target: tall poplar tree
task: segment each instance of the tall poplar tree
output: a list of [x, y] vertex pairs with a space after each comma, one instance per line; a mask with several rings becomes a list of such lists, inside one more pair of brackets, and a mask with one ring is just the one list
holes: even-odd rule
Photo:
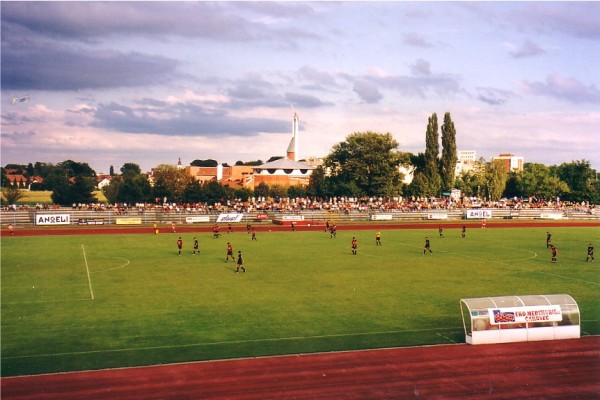
[[441, 128], [442, 135], [441, 139], [442, 145], [442, 151], [440, 163], [441, 186], [443, 191], [448, 192], [452, 189], [454, 185], [456, 164], [457, 164], [456, 135], [455, 127], [449, 112], [446, 112], [444, 116], [444, 122]]
[[439, 193], [441, 185], [441, 179], [439, 173], [438, 161], [439, 151], [439, 139], [437, 115], [438, 114], [434, 113], [429, 118], [426, 133], [425, 165], [424, 173], [427, 183], [427, 188], [426, 193], [422, 193], [427, 196], [435, 196]]

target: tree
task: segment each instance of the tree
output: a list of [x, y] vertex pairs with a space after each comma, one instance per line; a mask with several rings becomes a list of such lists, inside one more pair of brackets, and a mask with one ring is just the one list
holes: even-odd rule
[[2, 189], [2, 194], [8, 205], [16, 204], [18, 200], [19, 200], [24, 197], [24, 193], [17, 187], [8, 185], [10, 186], [3, 186]]
[[132, 163], [126, 163], [120, 168], [121, 176], [113, 176], [110, 184], [103, 188], [103, 192], [108, 201], [112, 203], [120, 202], [129, 203], [145, 202], [152, 200], [152, 189], [146, 175], [141, 173], [141, 169], [138, 164]]
[[51, 199], [55, 204], [68, 205], [75, 203], [81, 203], [85, 204], [89, 203], [98, 202], [93, 193], [96, 188], [96, 172], [86, 163], [81, 163], [70, 160], [67, 160], [56, 165], [56, 168], [52, 171], [51, 180], [53, 186], [52, 189]]
[[[346, 140], [333, 146], [332, 151], [325, 159], [324, 164], [330, 172], [330, 180], [335, 191], [333, 195], [372, 196], [384, 196], [398, 193], [401, 181], [401, 175], [399, 170], [400, 158], [398, 153], [394, 152], [398, 145], [390, 133], [382, 134], [368, 131], [363, 133], [357, 132], [347, 136]], [[343, 195], [338, 190], [345, 192]]]
[[306, 190], [303, 186], [293, 185], [288, 187], [287, 192], [287, 196], [291, 198], [301, 198], [305, 196], [306, 196]]
[[109, 203], [116, 203], [120, 201], [119, 196], [120, 190], [123, 183], [123, 176], [113, 176], [109, 185], [104, 186], [101, 190]]
[[223, 203], [228, 199], [228, 195], [227, 191], [223, 185], [215, 180], [212, 180], [204, 184], [203, 189], [205, 196], [207, 204], [213, 205], [216, 203]]
[[192, 161], [191, 166], [200, 167], [216, 167], [218, 166], [218, 162], [216, 160], [210, 159], [206, 159], [208, 160], [196, 160]]
[[552, 169], [543, 164], [539, 163], [525, 163], [523, 171], [519, 176], [520, 180], [517, 186], [521, 196], [535, 198], [539, 200], [552, 200], [569, 192], [569, 187], [556, 176], [553, 176]]
[[457, 164], [456, 133], [453, 121], [451, 119], [450, 114], [448, 111], [444, 116], [444, 122], [441, 129], [442, 135], [442, 153], [440, 161], [440, 165], [441, 185], [442, 191], [450, 192], [454, 185], [456, 164]]
[[206, 197], [204, 191], [200, 182], [195, 179], [191, 179], [188, 183], [184, 189], [183, 196], [183, 201], [186, 202], [195, 203], [206, 202]]
[[125, 177], [132, 177], [136, 176], [141, 175], [141, 169], [138, 164], [134, 163], [124, 163], [122, 167], [120, 169], [121, 174]]
[[504, 192], [506, 185], [507, 178], [507, 174], [506, 170], [500, 161], [496, 160], [488, 163], [486, 171], [486, 181], [487, 197], [491, 200], [499, 200]]
[[263, 164], [262, 160], [258, 159], [259, 160], [245, 162], [239, 161], [238, 161], [234, 164], [237, 166], [259, 166]]
[[95, 178], [89, 176], [79, 175], [70, 179], [65, 177], [54, 189], [51, 195], [51, 199], [55, 204], [68, 205], [78, 203], [85, 204], [97, 202], [97, 198], [93, 195], [96, 185]]
[[34, 168], [32, 163], [29, 163], [27, 166], [27, 175], [28, 177], [32, 177], [36, 175], [35, 174]]
[[589, 161], [583, 160], [567, 163], [563, 163], [556, 168], [557, 177], [569, 187], [569, 192], [563, 195], [563, 200], [575, 202], [590, 201], [595, 203], [600, 201], [600, 194], [596, 189], [596, 172], [591, 167]]
[[434, 196], [438, 196], [441, 188], [441, 179], [439, 173], [438, 159], [439, 151], [439, 138], [438, 129], [437, 114], [433, 113], [431, 117], [429, 117], [426, 132], [425, 166], [424, 173], [427, 183], [427, 190], [422, 194], [429, 197]]
[[327, 189], [327, 180], [323, 166], [319, 165], [313, 171], [309, 178], [309, 182], [306, 190], [306, 194], [311, 197], [315, 198], [324, 199], [330, 196]]
[[265, 197], [265, 198], [269, 196], [270, 189], [269, 188], [264, 182], [262, 182], [256, 187], [255, 188], [254, 193], [256, 197]]
[[234, 196], [236, 199], [240, 199], [242, 201], [247, 201], [254, 196], [254, 193], [250, 190], [244, 187], [234, 190]]
[[183, 194], [188, 181], [193, 178], [186, 175], [185, 171], [174, 166], [166, 164], [160, 164], [154, 169], [153, 174], [154, 180], [155, 182], [153, 191], [155, 197], [162, 199], [166, 197], [168, 202], [181, 202], [183, 199]]

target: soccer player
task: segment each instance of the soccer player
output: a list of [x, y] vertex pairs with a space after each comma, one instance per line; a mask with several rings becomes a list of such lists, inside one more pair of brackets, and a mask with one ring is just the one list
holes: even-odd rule
[[198, 241], [196, 237], [194, 237], [193, 248], [193, 255], [195, 255], [197, 251], [198, 253], [199, 255], [199, 245]]
[[214, 224], [213, 227], [213, 236], [214, 238], [218, 238], [220, 237], [220, 233], [218, 224]]
[[8, 227], [9, 234], [12, 236], [14, 236], [14, 226], [11, 224], [9, 224]]
[[181, 255], [182, 245], [183, 247], [183, 242], [181, 237], [179, 237], [177, 241], [178, 253], [178, 255]]
[[257, 241], [256, 235], [256, 231], [255, 228], [252, 228], [252, 235], [251, 240], [254, 241], [256, 240]]
[[381, 232], [378, 230], [376, 233], [376, 246], [381, 245]]
[[440, 224], [438, 229], [439, 233], [439, 237], [442, 238], [444, 237], [443, 232], [443, 225]]
[[351, 245], [352, 249], [352, 254], [355, 255], [357, 254], [357, 240], [354, 236], [352, 239]]
[[172, 233], [176, 233], [176, 223], [174, 222], [171, 223]]
[[481, 228], [485, 229], [486, 227], [486, 219], [484, 219], [486, 218], [482, 219], [482, 224]]
[[464, 238], [466, 237], [466, 225], [463, 224], [461, 232], [461, 237]]
[[557, 248], [553, 245], [549, 245], [551, 246], [552, 257], [551, 258], [551, 262], [556, 263], [557, 261], [557, 256], [558, 252]]
[[547, 236], [546, 241], [547, 249], [550, 248], [551, 248], [551, 233], [547, 232]]
[[431, 254], [432, 254], [432, 251], [430, 245], [430, 240], [426, 236], [425, 243], [423, 251], [424, 256], [425, 255], [427, 251]]
[[336, 224], [333, 224], [330, 228], [330, 238], [332, 238], [336, 237], [337, 232], [337, 228]]
[[240, 268], [241, 268], [244, 273], [247, 271], [243, 265], [243, 257], [241, 251], [238, 251], [237, 267], [235, 272], [238, 273]]
[[227, 227], [227, 232], [228, 234], [233, 232], [231, 223], [229, 223]]
[[251, 224], [247, 223], [246, 227], [247, 231], [247, 234], [250, 234], [251, 230]]
[[227, 244], [227, 251], [226, 262], [228, 262], [229, 258], [230, 256], [233, 262], [234, 260], [235, 262], [235, 258], [233, 255], [233, 250], [232, 246], [229, 241]]
[[593, 243], [589, 243], [588, 245], [587, 252], [586, 262], [590, 260], [591, 257], [592, 263], [594, 260], [594, 248], [592, 244]]

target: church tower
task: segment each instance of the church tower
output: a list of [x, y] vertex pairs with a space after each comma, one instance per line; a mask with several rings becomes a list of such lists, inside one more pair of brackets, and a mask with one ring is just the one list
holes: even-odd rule
[[292, 138], [288, 147], [287, 152], [287, 158], [293, 161], [299, 161], [299, 118], [296, 112], [294, 111], [293, 121], [292, 126]]

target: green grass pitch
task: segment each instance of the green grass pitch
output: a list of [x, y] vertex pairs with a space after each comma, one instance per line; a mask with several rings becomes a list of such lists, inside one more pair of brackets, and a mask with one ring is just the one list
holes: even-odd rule
[[[375, 230], [340, 230], [333, 240], [326, 232], [258, 232], [254, 243], [246, 232], [235, 232], [214, 240], [211, 233], [185, 233], [182, 256], [177, 256], [176, 233], [149, 234], [15, 237], [2, 237], [1, 274], [2, 376], [267, 355], [465, 342], [459, 304], [461, 298], [513, 295], [567, 293], [574, 297], [580, 306], [583, 335], [600, 334], [600, 261], [585, 263], [587, 243], [600, 244], [600, 231], [596, 228], [551, 228], [553, 240], [559, 250], [558, 263], [552, 264], [545, 242], [547, 228], [518, 228], [468, 229], [466, 239], [461, 238], [460, 229], [446, 229], [444, 239], [439, 237], [436, 225], [425, 230], [382, 230], [382, 246], [375, 246]], [[247, 273], [234, 273], [235, 262], [225, 262], [227, 240], [245, 255]], [[431, 239], [433, 254], [422, 255], [425, 236]], [[193, 236], [200, 240], [200, 255], [192, 255]], [[351, 255], [351, 237], [358, 238], [358, 255]]]

